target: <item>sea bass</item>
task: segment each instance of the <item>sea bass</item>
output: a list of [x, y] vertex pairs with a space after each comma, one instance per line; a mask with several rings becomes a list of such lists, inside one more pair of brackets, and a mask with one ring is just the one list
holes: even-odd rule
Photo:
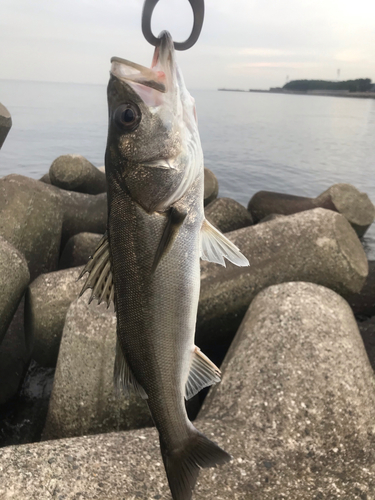
[[240, 266], [248, 265], [248, 261], [233, 244], [205, 220], [203, 202], [204, 175], [203, 156], [198, 130], [194, 100], [186, 89], [182, 75], [176, 63], [173, 42], [168, 32], [160, 34], [160, 44], [155, 50], [151, 69], [119, 58], [113, 58], [108, 88], [109, 126], [105, 160], [108, 191], [108, 231], [82, 273], [90, 273], [83, 290], [93, 288], [92, 298], [107, 302], [114, 301], [117, 317], [117, 343], [115, 367], [115, 383], [127, 395], [131, 389], [146, 399], [160, 437], [161, 452], [173, 500], [190, 500], [199, 469], [230, 461], [230, 455], [200, 433], [188, 419], [184, 402], [203, 388], [220, 381], [220, 370], [193, 344], [200, 287], [200, 258], [225, 265], [224, 258]]

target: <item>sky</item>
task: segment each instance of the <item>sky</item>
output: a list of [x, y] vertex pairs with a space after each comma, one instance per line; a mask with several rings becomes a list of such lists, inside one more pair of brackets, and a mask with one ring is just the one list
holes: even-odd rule
[[[178, 59], [188, 87], [195, 89], [214, 89], [219, 87], [264, 89], [284, 85], [288, 79], [317, 79], [336, 80], [338, 68], [341, 80], [370, 77], [375, 82], [375, 0], [213, 0], [205, 0], [205, 20], [200, 38], [194, 47], [187, 51], [178, 53]], [[111, 56], [117, 56], [148, 66], [152, 58], [153, 48], [144, 39], [141, 30], [141, 17], [143, 0], [0, 0], [0, 78], [26, 80], [105, 84], [108, 79]], [[188, 0], [160, 0], [154, 11], [152, 29], [156, 35], [164, 29], [169, 30], [175, 40], [187, 39], [191, 29], [193, 16]]]

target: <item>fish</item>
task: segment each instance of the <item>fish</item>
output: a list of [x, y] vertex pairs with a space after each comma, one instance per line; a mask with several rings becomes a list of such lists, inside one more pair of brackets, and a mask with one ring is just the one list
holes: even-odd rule
[[89, 274], [82, 291], [92, 288], [91, 300], [114, 304], [117, 317], [117, 341], [114, 374], [115, 387], [126, 395], [134, 392], [146, 400], [159, 435], [161, 453], [173, 500], [190, 500], [200, 469], [226, 463], [231, 459], [230, 455], [196, 429], [187, 416], [185, 402], [204, 388], [220, 381], [221, 372], [194, 344], [196, 320], [200, 287], [200, 258], [225, 265], [225, 259], [239, 266], [250, 265], [239, 249], [205, 219], [203, 202], [204, 180], [204, 164], [194, 100], [188, 91], [176, 59], [172, 37], [167, 31], [159, 34], [160, 44], [155, 50], [150, 68], [116, 57], [112, 58], [108, 91], [109, 126], [105, 157], [108, 203], [107, 231], [80, 275]]

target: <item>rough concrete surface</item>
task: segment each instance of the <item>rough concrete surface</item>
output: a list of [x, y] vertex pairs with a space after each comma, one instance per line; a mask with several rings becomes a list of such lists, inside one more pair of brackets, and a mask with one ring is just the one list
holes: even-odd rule
[[374, 220], [375, 216], [375, 208], [367, 194], [361, 192], [350, 184], [338, 183], [330, 187], [320, 195], [315, 198], [310, 198], [266, 191], [258, 191], [251, 199], [248, 205], [248, 209], [251, 213], [255, 222], [259, 221], [271, 214], [280, 214], [287, 215], [319, 207], [336, 211], [344, 216], [349, 222], [357, 233], [359, 237], [363, 236]]
[[332, 289], [344, 296], [362, 289], [368, 270], [367, 258], [357, 235], [343, 216], [335, 212], [318, 208], [228, 233], [226, 236], [237, 245], [250, 262], [250, 267], [237, 267], [229, 263], [226, 268], [215, 264], [203, 262], [201, 266], [201, 291], [198, 309], [197, 328], [197, 345], [204, 349], [223, 343], [227, 345], [233, 337], [251, 301], [264, 288], [271, 285], [288, 281], [308, 281], [322, 285]]
[[208, 221], [224, 233], [252, 225], [253, 223], [251, 215], [245, 207], [231, 198], [218, 198], [211, 202], [205, 209], [205, 215]]
[[33, 279], [41, 273], [51, 271], [57, 268], [59, 254], [63, 216], [58, 193], [54, 191], [47, 185], [38, 181], [19, 175], [11, 174], [0, 179], [0, 235], [20, 251], [25, 257], [29, 267], [31, 279]]
[[98, 169], [85, 158], [77, 154], [68, 154], [57, 157], [52, 164], [49, 171], [49, 176], [52, 184], [63, 189], [71, 191], [76, 191], [88, 194], [97, 194], [106, 192], [106, 178], [104, 173]]
[[[233, 455], [233, 461], [223, 466], [201, 471], [193, 496], [193, 500], [364, 500], [375, 500], [375, 464], [373, 435], [375, 403], [373, 376], [351, 310], [344, 300], [328, 289], [307, 283], [289, 283], [268, 288], [255, 299], [223, 366], [223, 380], [209, 395], [202, 414], [195, 426]], [[54, 498], [64, 500], [88, 499], [93, 500], [166, 500], [170, 497], [159, 449], [156, 429], [140, 429], [132, 431], [58, 440], [0, 449], [0, 499], [5, 500], [15, 499], [32, 500]]]
[[92, 256], [103, 234], [84, 232], [71, 237], [66, 244], [61, 255], [59, 263], [59, 268], [62, 269], [85, 265], [88, 261], [90, 256]]
[[116, 316], [110, 308], [108, 311], [105, 304], [98, 305], [93, 302], [89, 305], [90, 290], [71, 304], [66, 317], [46, 424], [43, 435], [44, 439], [51, 439], [142, 427], [153, 424], [146, 403], [132, 395], [129, 400], [122, 396], [117, 398], [114, 391], [113, 378], [116, 338]]
[[206, 206], [218, 197], [219, 187], [218, 182], [216, 177], [210, 169], [204, 168], [204, 205]]
[[83, 267], [78, 267], [54, 272], [41, 275], [30, 284], [26, 294], [25, 317], [25, 328], [28, 335], [34, 339], [33, 358], [41, 365], [45, 367], [52, 367], [56, 365], [66, 314], [70, 305], [78, 296], [84, 284], [84, 280], [76, 282]]
[[11, 116], [9, 112], [6, 108], [5, 106], [0, 103], [0, 150], [10, 130], [12, 125], [12, 121]]
[[368, 261], [369, 268], [369, 272], [365, 283], [360, 292], [351, 294], [347, 299], [349, 304], [352, 308], [355, 315], [363, 318], [365, 317], [369, 318], [375, 315], [375, 261]]
[[23, 255], [13, 246], [0, 236], [0, 344], [7, 330], [20, 301], [29, 282], [30, 275], [27, 263]]

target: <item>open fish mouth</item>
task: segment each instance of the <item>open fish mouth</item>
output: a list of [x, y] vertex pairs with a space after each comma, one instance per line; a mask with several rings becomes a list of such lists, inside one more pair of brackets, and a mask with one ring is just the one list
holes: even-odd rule
[[118, 57], [111, 57], [111, 69], [109, 73], [131, 85], [142, 85], [151, 89], [164, 93], [171, 89], [175, 80], [176, 68], [175, 62], [173, 41], [171, 36], [168, 31], [164, 31], [159, 35], [160, 43], [155, 49], [152, 61], [151, 68], [146, 67]]

